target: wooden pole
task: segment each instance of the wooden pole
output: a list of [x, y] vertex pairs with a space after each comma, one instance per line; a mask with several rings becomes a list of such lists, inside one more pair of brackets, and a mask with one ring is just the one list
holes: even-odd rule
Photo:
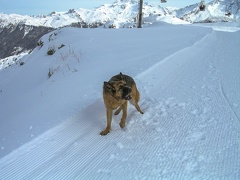
[[143, 4], [143, 0], [139, 0], [139, 9], [138, 20], [138, 24], [137, 28], [142, 28], [142, 12]]

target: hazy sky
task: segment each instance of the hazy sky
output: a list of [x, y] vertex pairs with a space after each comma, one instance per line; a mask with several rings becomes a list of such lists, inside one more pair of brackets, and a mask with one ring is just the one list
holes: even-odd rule
[[[4, 13], [9, 14], [13, 13], [25, 15], [33, 15], [44, 14], [48, 14], [54, 11], [61, 11], [67, 11], [70, 9], [76, 9], [81, 8], [92, 9], [100, 6], [100, 5], [112, 3], [116, 1], [117, 0], [0, 0], [0, 13]], [[167, 0], [167, 3], [160, 3], [160, 0], [143, 0], [144, 3], [148, 2], [148, 3], [156, 5], [160, 5], [164, 7], [169, 6], [180, 7], [184, 7], [188, 5], [194, 4], [201, 1], [202, 0]], [[211, 0], [205, 0], [205, 2], [209, 2]]]

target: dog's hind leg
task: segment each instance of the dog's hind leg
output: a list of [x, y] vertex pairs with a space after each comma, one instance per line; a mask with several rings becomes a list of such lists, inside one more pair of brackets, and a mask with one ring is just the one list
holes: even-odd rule
[[131, 100], [131, 102], [135, 107], [137, 110], [138, 111], [142, 114], [144, 114], [144, 113], [140, 108], [138, 104], [139, 103], [133, 102]]
[[138, 111], [142, 114], [144, 114], [142, 110], [140, 108], [138, 104], [139, 98], [140, 100], [140, 95], [138, 91], [137, 89], [136, 94], [135, 99], [134, 97], [131, 101], [130, 99], [131, 104], [133, 104], [137, 110]]
[[115, 112], [114, 115], [118, 115], [121, 111], [123, 108], [122, 104]]

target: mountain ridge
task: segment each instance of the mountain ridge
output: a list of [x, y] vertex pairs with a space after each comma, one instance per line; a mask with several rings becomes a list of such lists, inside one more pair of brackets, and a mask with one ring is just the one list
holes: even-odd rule
[[[43, 15], [33, 16], [13, 14], [6, 14], [0, 13], [0, 28], [6, 27], [12, 24], [23, 24], [31, 26], [41, 26], [53, 28], [58, 28], [70, 25], [74, 23], [85, 22], [89, 24], [94, 23], [101, 21], [103, 24], [109, 21], [117, 20], [124, 22], [135, 22], [138, 14], [138, 2], [135, 0], [118, 0], [111, 4], [105, 4], [91, 10], [82, 8], [76, 9], [71, 9], [65, 12], [53, 12], [48, 15]], [[238, 0], [232, 0], [229, 2], [226, 0], [215, 0], [209, 3], [206, 3], [206, 7], [204, 11], [200, 11], [199, 8], [200, 3], [195, 4], [187, 6], [183, 8], [171, 10], [170, 8], [164, 8], [160, 6], [155, 6], [148, 3], [144, 3], [143, 10], [144, 18], [155, 15], [163, 16], [164, 15], [175, 15], [176, 17], [192, 23], [202, 22], [210, 17], [219, 18], [219, 21], [225, 20], [228, 21], [239, 21], [240, 13], [239, 9], [240, 7]], [[206, 18], [202, 16], [203, 12], [206, 14]], [[185, 17], [192, 17], [190, 19]]]

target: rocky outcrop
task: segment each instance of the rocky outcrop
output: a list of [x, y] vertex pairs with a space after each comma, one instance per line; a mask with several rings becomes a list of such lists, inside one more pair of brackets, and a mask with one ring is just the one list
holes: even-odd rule
[[39, 26], [41, 27], [30, 26], [22, 24], [15, 25], [11, 24], [6, 27], [0, 28], [0, 59], [5, 58], [5, 57], [17, 54], [21, 52], [35, 48], [40, 37], [41, 37], [45, 34], [53, 30], [53, 28], [45, 27]]

